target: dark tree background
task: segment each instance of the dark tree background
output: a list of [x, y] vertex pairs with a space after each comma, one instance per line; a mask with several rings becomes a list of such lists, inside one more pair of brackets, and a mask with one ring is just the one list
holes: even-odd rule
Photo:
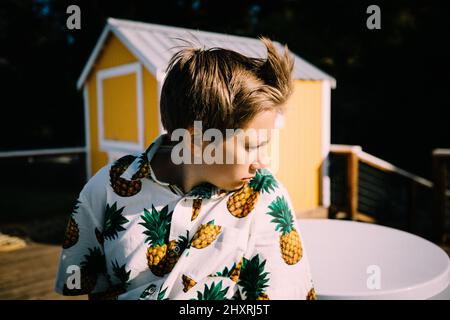
[[[258, 1], [240, 0], [218, 1], [207, 0], [123, 1], [102, 1], [0, 0], [0, 63], [1, 103], [0, 151], [57, 147], [81, 146], [84, 142], [82, 95], [76, 89], [76, 81], [104, 26], [107, 16], [253, 37], [265, 35], [280, 42], [289, 44], [290, 49], [337, 79], [337, 86], [332, 95], [332, 143], [361, 145], [365, 151], [419, 175], [431, 178], [431, 152], [434, 147], [450, 147], [449, 117], [447, 117], [450, 62], [448, 41], [450, 18], [448, 1], [310, 1]], [[81, 7], [81, 30], [67, 30], [66, 25], [66, 9], [72, 3]], [[381, 30], [366, 29], [367, 8], [372, 3], [381, 7]]]

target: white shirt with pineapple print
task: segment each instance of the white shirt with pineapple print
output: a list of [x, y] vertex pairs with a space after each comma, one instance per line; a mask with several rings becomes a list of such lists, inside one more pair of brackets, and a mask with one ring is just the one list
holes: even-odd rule
[[225, 192], [210, 184], [200, 184], [184, 195], [176, 186], [158, 181], [149, 164], [163, 140], [160, 135], [141, 156], [128, 155], [102, 168], [89, 180], [80, 193], [66, 229], [55, 288], [58, 293], [66, 295], [89, 294], [90, 299], [141, 299], [145, 300], [184, 299], [213, 300], [316, 299], [308, 259], [289, 196], [286, 190], [267, 169], [258, 170], [254, 178], [237, 191]]

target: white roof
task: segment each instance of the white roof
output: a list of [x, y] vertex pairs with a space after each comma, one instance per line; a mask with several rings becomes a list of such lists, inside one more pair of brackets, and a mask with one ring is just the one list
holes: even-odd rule
[[[159, 76], [164, 74], [170, 59], [179, 49], [179, 47], [187, 43], [179, 39], [184, 39], [200, 45], [205, 48], [218, 47], [224, 48], [236, 51], [247, 56], [263, 58], [266, 57], [266, 48], [260, 40], [252, 38], [194, 30], [190, 29], [124, 20], [109, 18], [105, 27], [93, 51], [78, 80], [77, 84], [78, 90], [82, 87], [106, 39], [110, 32], [117, 36], [130, 51], [145, 65], [148, 70], [160, 80]], [[331, 87], [335, 88], [337, 80], [291, 52], [295, 58], [294, 71], [294, 78], [305, 80], [326, 80], [330, 81]], [[278, 42], [274, 42], [277, 47], [282, 51], [282, 46]]]

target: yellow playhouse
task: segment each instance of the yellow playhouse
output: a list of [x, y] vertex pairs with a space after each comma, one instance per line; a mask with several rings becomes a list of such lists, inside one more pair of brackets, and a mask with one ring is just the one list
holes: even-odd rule
[[[205, 47], [220, 47], [230, 49], [251, 57], [264, 57], [266, 53], [263, 44], [257, 39], [123, 20], [109, 18], [105, 27], [77, 82], [78, 89], [83, 88], [84, 98], [87, 159], [87, 177], [91, 176], [104, 165], [126, 154], [142, 152], [158, 135], [164, 132], [160, 122], [159, 107], [159, 97], [168, 61], [181, 44], [179, 39], [193, 38]], [[284, 117], [283, 127], [280, 131], [279, 166], [276, 175], [289, 190], [296, 211], [303, 211], [329, 205], [329, 182], [326, 161], [330, 147], [330, 92], [336, 83], [335, 79], [310, 64], [295, 54], [294, 76], [295, 80], [295, 89]]]

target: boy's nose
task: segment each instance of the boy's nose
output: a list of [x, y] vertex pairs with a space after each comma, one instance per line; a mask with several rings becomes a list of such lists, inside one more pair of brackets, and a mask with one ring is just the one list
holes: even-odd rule
[[267, 167], [267, 164], [264, 163], [260, 161], [256, 161], [251, 164], [250, 169], [253, 171], [255, 171], [259, 169], [263, 169]]

